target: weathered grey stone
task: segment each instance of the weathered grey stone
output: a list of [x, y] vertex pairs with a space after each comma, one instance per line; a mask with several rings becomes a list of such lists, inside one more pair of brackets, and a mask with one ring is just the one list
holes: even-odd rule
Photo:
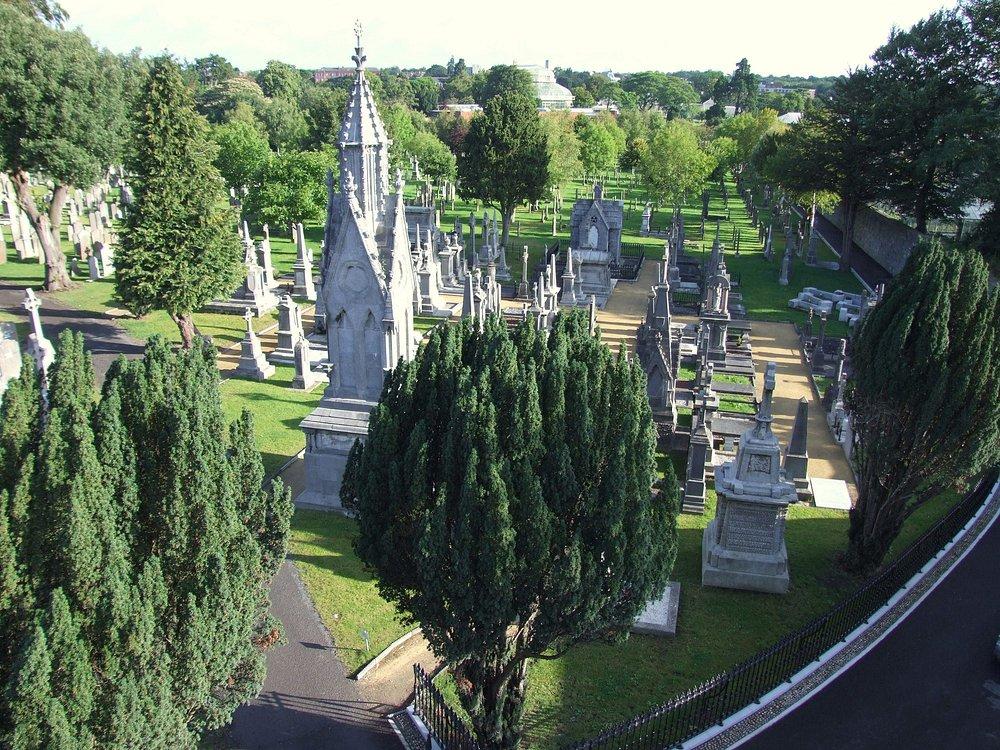
[[809, 405], [806, 397], [801, 397], [798, 404], [790, 441], [786, 449], [784, 466], [787, 479], [793, 481], [800, 498], [809, 495], [808, 470], [808, 463], [809, 459], [807, 446]]
[[263, 353], [260, 341], [253, 327], [253, 316], [249, 309], [245, 312], [246, 330], [241, 346], [241, 354], [235, 374], [255, 380], [262, 381], [272, 376], [275, 372], [275, 367], [267, 361]]
[[7, 322], [0, 322], [0, 399], [6, 390], [8, 382], [20, 376], [22, 361], [21, 351], [17, 336], [15, 324]]
[[675, 635], [679, 608], [681, 584], [677, 582], [668, 582], [664, 592], [659, 597], [655, 597], [640, 614], [631, 628], [631, 632], [653, 635]]
[[395, 194], [389, 194], [388, 150], [390, 142], [364, 71], [365, 58], [359, 37], [354, 56], [356, 67], [355, 82], [338, 137], [340, 153], [340, 193], [329, 192], [321, 290], [327, 318], [326, 331], [330, 382], [318, 407], [300, 424], [306, 435], [306, 487], [296, 502], [327, 507], [341, 507], [339, 491], [347, 454], [356, 439], [365, 439], [370, 413], [381, 392], [386, 372], [401, 358], [411, 360], [417, 350], [413, 319], [417, 282], [411, 256], [401, 174], [397, 174]]
[[773, 393], [775, 386], [776, 365], [772, 361], [766, 367], [763, 397], [755, 419], [755, 426], [742, 433], [736, 459], [715, 468], [715, 485], [717, 496], [716, 515], [703, 533], [702, 556], [702, 585], [786, 594], [789, 584], [788, 559], [784, 538], [785, 520], [788, 504], [796, 499], [795, 485], [786, 480], [781, 469], [781, 452], [777, 439], [771, 430]]

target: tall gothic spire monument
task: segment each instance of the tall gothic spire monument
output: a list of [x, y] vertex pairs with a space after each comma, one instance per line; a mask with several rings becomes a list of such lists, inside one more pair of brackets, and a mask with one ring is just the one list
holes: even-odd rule
[[339, 134], [339, 192], [331, 188], [327, 210], [319, 306], [325, 311], [327, 354], [331, 366], [329, 384], [318, 407], [300, 423], [306, 435], [306, 489], [297, 499], [297, 503], [340, 508], [339, 490], [348, 454], [355, 440], [366, 437], [370, 413], [380, 395], [386, 373], [401, 359], [411, 360], [417, 350], [413, 323], [416, 277], [411, 257], [403, 197], [403, 178], [397, 173], [393, 194], [389, 194], [389, 139], [366, 77], [360, 26], [356, 26], [355, 81]]

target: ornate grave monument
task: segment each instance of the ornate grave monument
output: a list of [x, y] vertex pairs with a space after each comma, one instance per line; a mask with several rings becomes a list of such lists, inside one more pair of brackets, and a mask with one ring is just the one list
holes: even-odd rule
[[327, 507], [341, 507], [340, 488], [348, 454], [356, 439], [366, 438], [370, 414], [381, 392], [386, 372], [401, 359], [411, 360], [417, 351], [413, 320], [417, 281], [411, 257], [401, 174], [397, 173], [394, 195], [389, 193], [389, 138], [364, 71], [365, 57], [358, 28], [354, 60], [356, 67], [354, 85], [339, 133], [340, 169], [339, 194], [330, 189], [323, 256], [321, 293], [326, 314], [326, 339], [331, 378], [319, 406], [300, 423], [306, 435], [305, 469], [307, 486], [296, 502]]
[[702, 585], [786, 594], [789, 586], [788, 556], [784, 538], [787, 505], [797, 500], [795, 485], [786, 480], [781, 464], [781, 448], [771, 429], [773, 395], [776, 379], [776, 363], [769, 362], [765, 372], [763, 397], [755, 419], [755, 425], [743, 433], [735, 459], [717, 467], [715, 471], [715, 487], [717, 494], [716, 516], [704, 531], [702, 549]]
[[594, 186], [593, 198], [576, 200], [571, 216], [571, 242], [577, 266], [576, 273], [579, 292], [577, 296], [585, 300], [592, 294], [596, 297], [598, 306], [603, 308], [612, 290], [610, 264], [621, 260], [621, 237], [624, 208], [624, 201], [603, 199], [603, 187], [599, 183]]

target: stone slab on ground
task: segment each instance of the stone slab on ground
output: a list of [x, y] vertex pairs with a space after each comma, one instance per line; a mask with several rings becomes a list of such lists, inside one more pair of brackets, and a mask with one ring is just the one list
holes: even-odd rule
[[654, 635], [675, 635], [679, 605], [679, 600], [681, 584], [677, 582], [669, 582], [662, 596], [658, 599], [651, 601], [637, 619], [631, 628], [631, 632]]
[[828, 508], [849, 511], [852, 505], [847, 483], [842, 480], [810, 477], [809, 480], [813, 495], [815, 506], [819, 508]]

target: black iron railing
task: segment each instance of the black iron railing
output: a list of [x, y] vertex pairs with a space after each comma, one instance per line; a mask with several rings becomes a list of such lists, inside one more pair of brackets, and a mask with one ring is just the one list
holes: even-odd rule
[[419, 664], [414, 664], [414, 711], [428, 730], [427, 749], [433, 750], [435, 743], [445, 750], [479, 750], [479, 745], [465, 723], [447, 703], [444, 697], [433, 684], [431, 678]]
[[845, 638], [881, 608], [957, 534], [987, 499], [998, 475], [994, 471], [979, 481], [974, 489], [888, 566], [829, 611], [737, 666], [712, 678], [662, 705], [589, 739], [570, 746], [569, 750], [655, 750], [674, 747], [716, 725], [721, 725], [726, 718], [780, 686]]
[[[997, 479], [998, 471], [993, 470], [980, 479], [974, 488], [944, 516], [879, 573], [827, 612], [740, 664], [673, 698], [669, 701], [587, 740], [568, 746], [567, 750], [661, 750], [675, 747], [716, 725], [786, 682], [864, 623], [881, 608], [963, 528], [988, 498]], [[460, 718], [451, 710], [420, 667], [415, 665], [417, 711], [444, 750], [468, 750], [479, 747]]]

